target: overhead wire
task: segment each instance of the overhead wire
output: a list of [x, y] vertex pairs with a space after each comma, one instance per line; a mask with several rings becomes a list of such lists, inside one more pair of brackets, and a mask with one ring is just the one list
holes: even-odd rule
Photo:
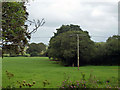
[[[96, 37], [105, 38], [109, 38], [106, 36], [96, 36], [92, 35], [94, 36], [90, 35], [90, 37]], [[31, 37], [34, 38], [51, 38], [53, 36], [49, 37]]]

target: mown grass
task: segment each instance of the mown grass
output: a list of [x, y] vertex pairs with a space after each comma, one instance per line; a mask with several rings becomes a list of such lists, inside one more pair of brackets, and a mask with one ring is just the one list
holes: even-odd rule
[[[118, 78], [118, 66], [81, 66], [79, 71], [78, 72], [77, 67], [65, 67], [58, 64], [55, 64], [55, 61], [51, 61], [46, 57], [5, 57], [2, 62], [2, 82], [3, 88], [8, 87], [6, 86], [10, 84], [8, 83], [14, 82], [15, 87], [18, 87], [17, 81], [21, 81], [26, 80], [28, 82], [32, 83], [32, 81], [35, 81], [37, 83], [31, 88], [44, 88], [43, 83], [44, 79], [45, 80], [49, 81], [50, 84], [45, 86], [45, 88], [57, 88], [61, 85], [62, 81], [66, 79], [65, 77], [68, 76], [70, 76], [70, 80], [72, 81], [79, 80], [82, 78], [81, 73], [82, 72], [86, 73], [85, 74], [85, 78], [88, 79], [90, 75], [91, 72], [93, 76], [94, 75], [100, 80], [104, 81], [113, 79], [117, 80]], [[6, 70], [14, 74], [14, 77], [9, 80], [6, 75]], [[111, 84], [118, 84], [116, 83], [112, 83], [111, 81]]]

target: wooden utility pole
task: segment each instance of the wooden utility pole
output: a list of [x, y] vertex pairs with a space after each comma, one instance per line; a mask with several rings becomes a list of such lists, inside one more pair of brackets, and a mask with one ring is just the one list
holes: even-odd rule
[[80, 47], [79, 40], [79, 36], [85, 36], [87, 35], [79, 34], [73, 34], [71, 35], [70, 36], [70, 37], [78, 35], [77, 36], [77, 57], [78, 69], [79, 71], [79, 61], [80, 57], [79, 53]]
[[79, 69], [79, 34], [77, 34], [77, 53], [78, 65], [78, 71]]

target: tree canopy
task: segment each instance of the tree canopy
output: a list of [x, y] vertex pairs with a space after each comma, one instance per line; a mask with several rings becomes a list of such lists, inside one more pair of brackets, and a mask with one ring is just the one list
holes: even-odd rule
[[29, 56], [40, 56], [42, 52], [42, 55], [46, 50], [46, 45], [44, 43], [40, 43], [36, 44], [37, 43], [32, 43], [28, 45], [27, 53], [31, 55]]
[[[77, 64], [77, 39], [76, 34], [79, 34], [80, 39], [79, 37], [80, 43], [79, 41], [80, 47], [80, 65], [82, 65], [84, 63], [89, 63], [90, 60], [92, 56], [93, 46], [94, 45], [93, 41], [90, 40], [90, 36], [89, 36], [87, 31], [83, 31], [79, 26], [75, 25], [63, 25], [59, 28], [61, 29], [57, 29], [57, 33], [55, 33], [55, 35], [51, 38], [48, 50], [48, 56], [50, 57], [57, 58], [57, 59], [62, 61], [65, 65], [70, 65], [70, 66], [74, 63], [76, 66]], [[58, 30], [62, 30], [61, 32]]]
[[22, 53], [26, 44], [28, 43], [28, 39], [30, 39], [30, 36], [28, 32], [27, 31], [27, 27], [29, 26], [25, 25], [25, 21], [27, 20], [28, 14], [26, 11], [26, 8], [24, 4], [26, 3], [22, 2], [2, 2], [2, 32], [3, 48], [3, 54], [6, 50], [10, 51], [12, 50], [11, 54], [12, 52], [17, 53], [21, 52]]
[[120, 42], [120, 36], [118, 35], [114, 35], [106, 40], [106, 42], [93, 42], [90, 38], [89, 33], [87, 31], [83, 31], [80, 27], [81, 26], [75, 25], [63, 25], [58, 29], [56, 29], [57, 31], [54, 35], [50, 40], [49, 42], [48, 53], [49, 58], [53, 57], [51, 58], [57, 59], [63, 62], [64, 65], [67, 65], [72, 66], [73, 63], [76, 67], [77, 65], [77, 33], [79, 36], [79, 45], [80, 51], [79, 49], [80, 56], [80, 60], [79, 64], [82, 65], [118, 65], [118, 62], [120, 62], [120, 48], [119, 50]]
[[[2, 37], [3, 43], [2, 41], [3, 45], [2, 47], [3, 51], [3, 54], [7, 52], [7, 53], [12, 54], [19, 54], [19, 53], [23, 54], [25, 46], [28, 44], [28, 40], [31, 38], [31, 34], [37, 31], [37, 29], [45, 23], [44, 19], [43, 18], [40, 22], [40, 20], [37, 20], [37, 21], [33, 19], [33, 21], [29, 20], [26, 19], [28, 19], [28, 15], [29, 15], [27, 11], [26, 10], [25, 2], [2, 2]], [[28, 24], [27, 26], [26, 21], [29, 21], [30, 25], [33, 24], [34, 24], [35, 28], [33, 28], [33, 30], [28, 31]]]
[[93, 58], [93, 62], [91, 62], [91, 64], [100, 65], [118, 65], [118, 64], [120, 61], [120, 47], [119, 49], [120, 43], [120, 36], [118, 35], [113, 35], [113, 36], [108, 38], [106, 41], [106, 42], [99, 43], [95, 43], [95, 52], [94, 56], [96, 57]]

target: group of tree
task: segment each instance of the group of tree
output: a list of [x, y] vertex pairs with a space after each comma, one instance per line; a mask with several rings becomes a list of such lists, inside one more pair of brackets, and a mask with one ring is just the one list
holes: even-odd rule
[[82, 65], [84, 63], [89, 63], [89, 62], [93, 55], [94, 46], [94, 42], [91, 40], [89, 35], [87, 31], [83, 31], [80, 27], [81, 26], [75, 25], [63, 25], [58, 29], [57, 30], [57, 34], [56, 32], [52, 38], [51, 37], [50, 43], [48, 49], [48, 55], [51, 59], [52, 56], [52, 58], [56, 58], [61, 61], [66, 65], [70, 65], [70, 66], [74, 64], [76, 67], [77, 63], [77, 34], [79, 35], [80, 47], [79, 45], [80, 51], [79, 50], [80, 56], [80, 65]]
[[[80, 57], [80, 65], [93, 65], [91, 64], [98, 65], [117, 65], [120, 59], [120, 47], [119, 49], [120, 43], [120, 37], [119, 35], [115, 35], [111, 37], [108, 38], [106, 42], [98, 43], [94, 42], [89, 38], [91, 38], [88, 32], [81, 29], [80, 26], [70, 24], [72, 25], [63, 25], [59, 28], [58, 28], [56, 33], [54, 33], [54, 35], [50, 40], [48, 49], [46, 55], [48, 55], [50, 59], [51, 58], [57, 59], [59, 60], [66, 65], [72, 66], [74, 64], [76, 67], [77, 65], [77, 35], [79, 35], [79, 45], [80, 51], [79, 49]], [[37, 44], [34, 43], [30, 44], [29, 45], [28, 44], [28, 40], [31, 38], [31, 34], [35, 32], [36, 32], [37, 29], [45, 23], [43, 18], [41, 21], [39, 19], [37, 22], [34, 20], [32, 21], [28, 20], [28, 13], [26, 10], [25, 2], [2, 2], [2, 54], [7, 53], [11, 54], [9, 55], [16, 54], [24, 54], [25, 47], [28, 46], [27, 52], [28, 53], [32, 56], [39, 56], [42, 52], [46, 51], [46, 47], [45, 45], [41, 43]], [[26, 25], [26, 21], [29, 21], [31, 26], [31, 24], [35, 24], [35, 28], [33, 30], [29, 31], [28, 29], [28, 25]]]
[[120, 60], [120, 49], [118, 49], [119, 45], [120, 45], [120, 41], [119, 40], [120, 36], [116, 35], [115, 35], [112, 37], [108, 38], [108, 40], [106, 42], [100, 43], [93, 42], [90, 38], [89, 33], [87, 31], [83, 31], [80, 27], [81, 26], [75, 25], [62, 25], [59, 29], [55, 29], [57, 30], [57, 33], [54, 33], [54, 35], [50, 40], [48, 50], [48, 54], [49, 58], [52, 58], [60, 60], [64, 65], [72, 66], [74, 64], [76, 67], [77, 65], [77, 33], [79, 36], [79, 45], [80, 51], [79, 49], [80, 56], [80, 60], [79, 64], [82, 65], [117, 65], [119, 60]]
[[27, 48], [26, 53], [30, 54], [30, 56], [45, 56], [46, 51], [47, 47], [44, 43], [37, 43], [39, 44], [35, 43], [32, 43], [28, 45], [28, 50]]
[[106, 41], [106, 42], [99, 43], [95, 43], [95, 49], [94, 47], [95, 51], [95, 56], [94, 57], [91, 61], [92, 64], [98, 65], [102, 64], [101, 65], [105, 64], [103, 65], [118, 65], [120, 61], [120, 47], [119, 49], [120, 45], [120, 36], [118, 35], [113, 35], [113, 36], [108, 38]]

